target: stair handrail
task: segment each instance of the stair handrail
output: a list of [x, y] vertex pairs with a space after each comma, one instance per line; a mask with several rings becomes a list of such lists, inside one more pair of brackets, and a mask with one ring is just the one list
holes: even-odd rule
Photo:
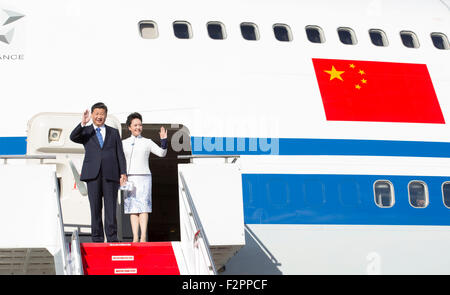
[[204, 230], [201, 222], [191, 195], [182, 172], [179, 172], [180, 180], [181, 178], [182, 185], [190, 211], [191, 211], [195, 227], [194, 242], [201, 236], [208, 258], [210, 264], [209, 269], [214, 273], [212, 274], [217, 275], [217, 271], [215, 265], [210, 249], [210, 245]]
[[80, 241], [79, 236], [78, 229], [76, 229], [72, 232], [71, 241], [71, 248], [70, 259], [71, 263], [72, 275], [84, 275], [83, 268], [81, 254]]
[[80, 175], [72, 160], [67, 156], [68, 163], [74, 177], [75, 182], [81, 195], [86, 196], [87, 196], [87, 188], [86, 183], [80, 180]]
[[70, 253], [65, 238], [64, 227], [62, 214], [62, 210], [60, 202], [60, 190], [58, 184], [58, 180], [56, 172], [54, 173], [55, 187], [55, 198], [57, 209], [57, 220], [58, 224], [59, 238], [61, 246], [62, 260], [64, 274], [71, 274], [70, 263]]
[[10, 158], [11, 160], [15, 159], [31, 159], [40, 160], [40, 163], [43, 164], [43, 160], [46, 159], [56, 159], [56, 155], [0, 155], [0, 159], [2, 159], [4, 160], [4, 164], [7, 164], [7, 162]]
[[234, 164], [240, 156], [241, 155], [178, 155], [177, 158], [180, 159], [188, 159], [192, 162], [193, 159], [201, 159], [220, 158], [224, 158], [226, 164], [227, 162], [228, 164], [228, 159], [232, 158], [233, 159], [231, 163]]

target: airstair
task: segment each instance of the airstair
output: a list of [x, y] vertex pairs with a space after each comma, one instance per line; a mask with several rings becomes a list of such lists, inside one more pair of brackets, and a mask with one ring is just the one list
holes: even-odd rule
[[[176, 275], [180, 274], [199, 275], [213, 275], [245, 244], [240, 172], [236, 165], [225, 163], [205, 163], [179, 164], [179, 197], [181, 241], [137, 243], [81, 243], [81, 253], [84, 274], [105, 275], [121, 274], [162, 275]], [[205, 158], [200, 156], [186, 156], [190, 158]]]
[[[79, 179], [84, 152], [82, 145], [71, 142], [69, 136], [72, 129], [79, 123], [80, 113], [39, 113], [29, 120], [27, 130], [27, 155], [10, 155], [0, 156], [0, 175], [2, 190], [0, 198], [0, 274], [65, 274], [72, 275], [87, 274], [170, 274], [207, 275], [216, 274], [245, 243], [242, 192], [242, 177], [235, 156], [217, 156], [179, 155], [175, 158], [162, 160], [173, 164], [178, 174], [170, 175], [170, 184], [180, 212], [170, 211], [179, 218], [179, 236], [172, 241], [141, 243], [80, 243], [80, 237], [90, 233], [90, 215], [86, 184]], [[106, 124], [121, 131], [121, 124], [113, 115], [109, 115]], [[232, 163], [227, 162], [230, 157], [234, 159]], [[189, 134], [186, 142], [190, 142]]]
[[235, 165], [225, 163], [179, 164], [179, 185], [180, 241], [137, 243], [80, 243], [78, 230], [74, 228], [70, 241], [66, 242], [60, 198], [60, 187], [64, 180], [58, 180], [54, 155], [26, 156], [1, 156], [4, 162], [0, 167], [0, 176], [2, 180], [3, 192], [0, 196], [2, 204], [0, 208], [0, 222], [6, 226], [0, 227], [0, 274], [20, 274], [119, 275], [127, 274], [150, 275], [213, 275], [245, 244], [240, 171]]
[[29, 161], [37, 160], [42, 161], [56, 157], [52, 156], [9, 156], [0, 158], [4, 161], [0, 167], [0, 176], [2, 187], [0, 213], [0, 263], [0, 274], [71, 274], [69, 249], [65, 240], [60, 204], [58, 198], [59, 194], [55, 165], [30, 164]]

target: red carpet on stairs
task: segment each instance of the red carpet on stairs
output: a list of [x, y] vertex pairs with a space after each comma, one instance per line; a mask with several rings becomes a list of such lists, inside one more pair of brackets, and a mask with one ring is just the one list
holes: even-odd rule
[[147, 243], [81, 243], [81, 251], [84, 273], [86, 275], [103, 275], [126, 274], [149, 275], [180, 275], [179, 270], [171, 242], [149, 242]]

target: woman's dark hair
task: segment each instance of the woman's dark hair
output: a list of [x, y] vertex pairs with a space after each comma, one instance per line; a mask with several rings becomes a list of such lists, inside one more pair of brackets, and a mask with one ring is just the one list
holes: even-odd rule
[[94, 109], [98, 108], [106, 110], [105, 111], [106, 114], [108, 111], [108, 110], [105, 104], [101, 102], [97, 102], [99, 103], [94, 103], [96, 104], [92, 105], [91, 110], [91, 114], [94, 110]]
[[126, 121], [126, 126], [129, 127], [130, 127], [131, 123], [133, 120], [134, 119], [139, 119], [142, 123], [142, 118], [141, 114], [140, 114], [136, 112], [129, 114]]

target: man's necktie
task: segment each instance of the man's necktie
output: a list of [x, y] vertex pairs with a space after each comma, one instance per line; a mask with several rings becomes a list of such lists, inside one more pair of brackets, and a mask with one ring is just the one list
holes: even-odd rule
[[103, 145], [103, 139], [102, 135], [100, 131], [101, 130], [100, 128], [96, 128], [96, 134], [99, 141], [100, 146], [102, 149]]

